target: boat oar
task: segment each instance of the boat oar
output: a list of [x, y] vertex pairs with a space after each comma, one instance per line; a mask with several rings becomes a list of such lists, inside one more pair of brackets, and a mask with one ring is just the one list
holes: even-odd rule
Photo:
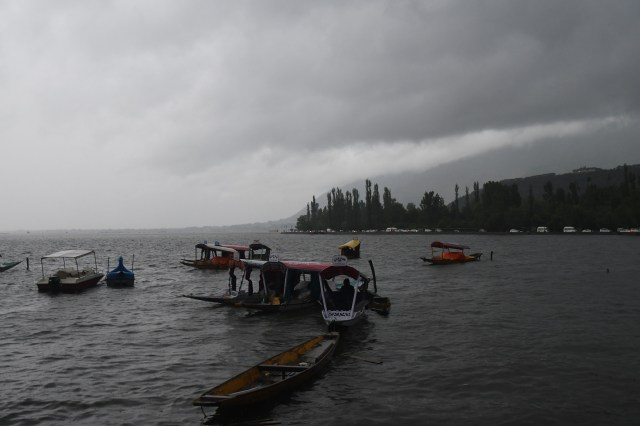
[[372, 276], [374, 287], [374, 291], [377, 295], [377, 282], [375, 273], [375, 269], [374, 269], [372, 260], [369, 259], [368, 262], [369, 263], [372, 274]]
[[342, 355], [342, 356], [353, 359], [379, 365], [383, 364], [383, 361], [379, 360], [365, 358], [347, 353], [343, 354]]

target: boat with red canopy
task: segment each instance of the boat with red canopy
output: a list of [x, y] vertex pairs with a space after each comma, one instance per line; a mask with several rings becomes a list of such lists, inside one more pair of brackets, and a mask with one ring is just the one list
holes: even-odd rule
[[440, 265], [456, 263], [462, 263], [480, 260], [482, 253], [465, 254], [465, 250], [471, 249], [469, 246], [460, 244], [436, 241], [431, 243], [431, 257], [420, 257], [424, 261], [436, 265]]
[[361, 321], [366, 315], [365, 311], [370, 305], [376, 295], [368, 289], [370, 279], [354, 268], [347, 265], [347, 258], [343, 256], [336, 256], [331, 267], [325, 269], [322, 274], [323, 284], [321, 288], [321, 299], [323, 308], [322, 315], [325, 322], [331, 329], [338, 327], [346, 327], [354, 325]]
[[323, 318], [329, 327], [340, 326], [350, 326], [360, 321], [365, 315], [365, 310], [370, 309], [384, 315], [389, 313], [391, 303], [388, 297], [378, 296], [375, 275], [373, 281], [374, 291], [369, 290], [368, 284], [371, 280], [357, 269], [347, 264], [347, 259], [343, 256], [337, 256], [333, 263], [323, 262], [289, 261], [270, 261], [262, 265], [260, 272], [261, 285], [259, 291], [263, 296], [260, 303], [242, 302], [234, 306], [273, 312], [306, 309], [321, 305]]
[[259, 270], [259, 278], [258, 293], [261, 299], [256, 302], [247, 301], [236, 304], [235, 306], [258, 310], [276, 312], [306, 309], [318, 306], [320, 298], [320, 273], [331, 264], [312, 262], [279, 261], [274, 255], [271, 260], [263, 264]]
[[183, 259], [179, 262], [184, 265], [194, 267], [200, 269], [224, 270], [229, 268], [231, 261], [238, 260], [246, 258], [250, 250], [250, 246], [238, 245], [222, 245], [217, 241], [212, 244], [210, 244], [206, 241], [195, 245], [195, 259]]

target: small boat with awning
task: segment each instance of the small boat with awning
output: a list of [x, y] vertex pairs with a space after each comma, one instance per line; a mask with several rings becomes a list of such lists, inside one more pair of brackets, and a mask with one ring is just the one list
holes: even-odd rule
[[[322, 280], [321, 293], [322, 315], [330, 330], [353, 326], [365, 318], [367, 310], [373, 310], [386, 316], [389, 312], [391, 305], [389, 298], [378, 295], [376, 279], [372, 261], [369, 261], [372, 275], [371, 279], [354, 267], [347, 265], [347, 259], [343, 256], [335, 256], [331, 265], [324, 268], [320, 273]], [[372, 291], [369, 284], [373, 284], [373, 291]]]
[[356, 259], [360, 258], [360, 251], [361, 241], [358, 239], [353, 239], [337, 247], [341, 250], [340, 254], [348, 259]]
[[332, 358], [339, 339], [339, 333], [334, 332], [317, 336], [268, 359], [258, 364], [205, 392], [193, 401], [193, 405], [204, 407], [217, 407], [221, 410], [243, 408], [255, 404], [272, 400], [281, 395], [292, 391], [304, 384], [308, 383], [328, 365]]
[[312, 308], [319, 306], [320, 294], [320, 272], [322, 268], [321, 264], [314, 262], [279, 261], [276, 256], [272, 256], [271, 260], [263, 263], [258, 269], [259, 277], [257, 290], [261, 300], [255, 301], [244, 301], [233, 306], [270, 312], [276, 312], [300, 310]]
[[249, 254], [248, 258], [253, 260], [257, 260], [268, 261], [270, 257], [271, 253], [271, 248], [257, 240], [249, 245]]
[[347, 259], [343, 256], [336, 256], [331, 266], [324, 269], [321, 274], [322, 280], [321, 292], [322, 312], [323, 319], [330, 329], [337, 327], [348, 327], [360, 322], [366, 315], [365, 311], [373, 299], [374, 294], [368, 291], [369, 279], [354, 268], [347, 265]]
[[441, 265], [457, 263], [462, 263], [480, 260], [482, 253], [465, 254], [465, 250], [470, 250], [469, 246], [460, 244], [436, 241], [431, 243], [431, 257], [420, 257], [423, 261], [428, 262], [434, 265]]
[[183, 259], [179, 262], [184, 265], [193, 267], [199, 269], [206, 269], [221, 270], [228, 269], [230, 265], [235, 260], [245, 259], [250, 250], [250, 246], [234, 245], [222, 245], [217, 241], [211, 244], [206, 241], [195, 245], [195, 259]]
[[[36, 282], [39, 291], [64, 292], [77, 292], [95, 286], [103, 278], [104, 274], [98, 271], [96, 256], [94, 250], [86, 250], [79, 249], [75, 250], [64, 250], [41, 257], [42, 278]], [[56, 270], [54, 273], [45, 274], [45, 262], [48, 263], [52, 258], [62, 263], [62, 268]], [[80, 262], [78, 260], [90, 256], [94, 258], [91, 266], [88, 261]]]

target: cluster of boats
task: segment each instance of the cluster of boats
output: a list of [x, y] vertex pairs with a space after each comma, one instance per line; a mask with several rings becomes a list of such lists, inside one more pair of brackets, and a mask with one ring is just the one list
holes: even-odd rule
[[[360, 241], [355, 239], [339, 246], [340, 254], [333, 257], [332, 262], [317, 262], [281, 260], [271, 252], [271, 248], [257, 241], [248, 245], [231, 245], [200, 243], [195, 245], [195, 259], [180, 259], [183, 265], [200, 269], [228, 270], [228, 288], [220, 295], [182, 295], [188, 298], [239, 308], [269, 312], [282, 312], [296, 310], [319, 310], [329, 331], [293, 347], [258, 364], [205, 392], [193, 401], [193, 405], [223, 409], [242, 407], [267, 400], [292, 389], [309, 380], [325, 367], [332, 358], [342, 330], [355, 325], [364, 319], [369, 309], [384, 315], [389, 314], [391, 303], [388, 297], [379, 296], [373, 263], [369, 261], [370, 275], [349, 264], [347, 260], [360, 258]], [[105, 275], [99, 271], [95, 251], [77, 249], [54, 252], [41, 258], [42, 278], [36, 282], [39, 291], [62, 292], [76, 292], [97, 285], [104, 277], [107, 285], [114, 287], [133, 286], [135, 278], [133, 271], [125, 268], [122, 257], [118, 257], [118, 265]], [[466, 245], [434, 241], [431, 245], [431, 257], [421, 257], [424, 261], [436, 265], [467, 262], [480, 260], [481, 253], [465, 254]], [[45, 267], [53, 259], [62, 264], [52, 272], [45, 272]], [[0, 265], [5, 271], [21, 262], [4, 262]]]
[[[283, 312], [297, 310], [321, 311], [322, 317], [328, 327], [328, 331], [262, 362], [205, 392], [193, 401], [193, 405], [223, 409], [240, 407], [270, 399], [283, 392], [290, 390], [314, 376], [330, 361], [340, 337], [339, 332], [360, 322], [365, 318], [367, 310], [372, 310], [384, 315], [389, 313], [391, 303], [388, 298], [378, 295], [374, 266], [370, 260], [371, 276], [348, 264], [348, 257], [352, 259], [360, 256], [360, 240], [353, 240], [340, 246], [341, 254], [334, 256], [331, 262], [316, 262], [279, 260], [265, 245], [235, 246], [205, 243], [196, 245], [195, 261], [182, 259], [182, 264], [202, 269], [210, 269], [212, 264], [219, 265], [226, 261], [229, 272], [229, 287], [224, 293], [211, 296], [183, 295], [187, 298], [226, 305], [231, 307], [269, 312]], [[257, 247], [262, 250], [256, 255]], [[215, 257], [224, 257], [225, 261]]]
[[[183, 260], [183, 264], [199, 268], [209, 267], [206, 262], [220, 264], [220, 261], [208, 255], [205, 250], [216, 250], [216, 256], [226, 256], [230, 273], [229, 286], [225, 293], [213, 296], [183, 295], [189, 298], [241, 308], [275, 312], [305, 309], [320, 307], [323, 319], [329, 328], [329, 332], [313, 338], [266, 360], [248, 369], [203, 393], [192, 402], [197, 406], [224, 409], [240, 408], [270, 399], [283, 392], [289, 391], [313, 377], [330, 361], [340, 336], [336, 331], [355, 325], [363, 319], [368, 309], [388, 315], [390, 307], [390, 299], [378, 295], [374, 268], [370, 260], [371, 278], [347, 263], [347, 259], [360, 258], [360, 240], [353, 240], [340, 246], [341, 254], [334, 257], [331, 263], [292, 261], [282, 261], [272, 254], [268, 260], [255, 258], [250, 248], [237, 251], [238, 246], [206, 245], [196, 245], [196, 261]], [[431, 245], [432, 255], [421, 259], [434, 265], [442, 265], [480, 260], [482, 253], [465, 254], [466, 245], [434, 241]], [[257, 271], [258, 279], [257, 290], [253, 284], [252, 273]], [[239, 286], [235, 277], [235, 268], [242, 272]], [[236, 253], [225, 251], [222, 247], [231, 247]]]
[[[130, 287], [134, 285], [135, 277], [133, 271], [128, 269], [124, 266], [122, 257], [118, 257], [118, 266], [106, 274], [99, 272], [95, 251], [83, 249], [73, 249], [60, 251], [41, 257], [42, 276], [36, 283], [39, 292], [54, 292], [75, 293], [95, 286], [104, 278], [109, 287]], [[56, 261], [58, 266], [53, 268], [49, 268], [52, 259]]]

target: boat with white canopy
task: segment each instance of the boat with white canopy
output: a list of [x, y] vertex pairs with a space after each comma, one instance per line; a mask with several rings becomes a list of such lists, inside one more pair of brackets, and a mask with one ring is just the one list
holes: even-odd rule
[[[103, 278], [104, 274], [98, 271], [96, 256], [94, 250], [87, 250], [78, 249], [74, 250], [64, 250], [41, 257], [42, 278], [36, 282], [39, 291], [66, 292], [77, 292], [95, 286]], [[51, 273], [45, 273], [45, 262], [49, 264], [51, 259], [55, 259], [62, 263], [62, 267]], [[79, 259], [93, 255], [93, 267], [85, 261], [79, 264]]]

